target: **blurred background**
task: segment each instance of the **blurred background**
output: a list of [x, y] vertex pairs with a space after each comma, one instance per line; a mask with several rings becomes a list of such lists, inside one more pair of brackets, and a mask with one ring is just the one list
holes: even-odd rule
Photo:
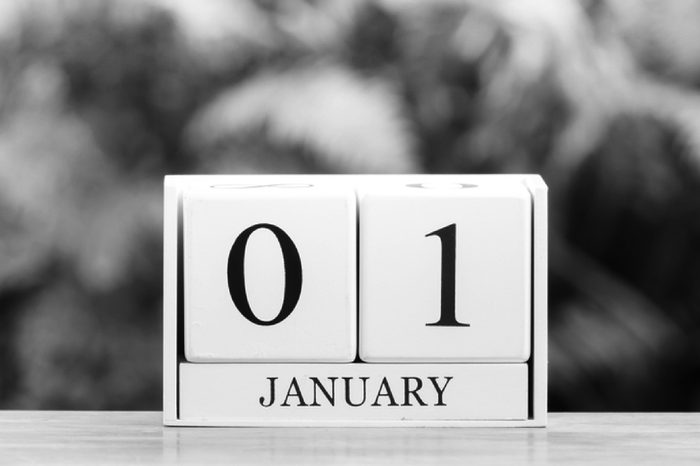
[[0, 4], [0, 409], [161, 409], [162, 176], [183, 173], [541, 173], [550, 186], [550, 410], [700, 410], [700, 1], [691, 0], [559, 0], [377, 1], [3, 0]]

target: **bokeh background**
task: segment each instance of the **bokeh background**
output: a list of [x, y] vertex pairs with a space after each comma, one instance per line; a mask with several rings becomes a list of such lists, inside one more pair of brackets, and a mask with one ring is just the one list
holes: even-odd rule
[[162, 176], [177, 173], [541, 173], [550, 186], [551, 229], [550, 334], [550, 410], [700, 410], [700, 2], [692, 0], [255, 1], [239, 0], [1, 0], [0, 5], [0, 409], [161, 409], [161, 280]]

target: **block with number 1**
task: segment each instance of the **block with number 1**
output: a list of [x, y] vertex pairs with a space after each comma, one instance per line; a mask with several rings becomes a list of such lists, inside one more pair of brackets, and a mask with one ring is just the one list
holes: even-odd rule
[[474, 184], [449, 182], [413, 183], [391, 180], [379, 186], [371, 186], [359, 189], [360, 233], [360, 358], [370, 362], [525, 362], [530, 352], [531, 196], [523, 184], [484, 181]]

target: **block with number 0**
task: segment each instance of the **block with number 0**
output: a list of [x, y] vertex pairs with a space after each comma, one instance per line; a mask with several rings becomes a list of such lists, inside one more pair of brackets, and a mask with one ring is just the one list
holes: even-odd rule
[[183, 193], [184, 279], [184, 318], [185, 358], [191, 362], [350, 362], [356, 357], [356, 206], [354, 190], [345, 187], [304, 183], [270, 183], [214, 184]]
[[166, 176], [164, 214], [164, 423], [168, 425], [273, 426], [544, 426], [546, 422], [547, 360], [547, 187], [538, 175], [338, 175]]

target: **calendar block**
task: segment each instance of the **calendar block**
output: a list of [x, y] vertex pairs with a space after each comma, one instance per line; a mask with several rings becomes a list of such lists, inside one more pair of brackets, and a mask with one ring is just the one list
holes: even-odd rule
[[244, 184], [221, 184], [188, 190], [182, 196], [184, 251], [184, 347], [186, 360], [193, 362], [350, 362], [356, 357], [356, 206], [354, 190], [346, 188], [303, 183]]
[[409, 183], [396, 180], [384, 184], [360, 189], [360, 358], [368, 362], [526, 362], [530, 355], [531, 291], [531, 196], [525, 185], [494, 180], [468, 184], [451, 182]]
[[537, 175], [338, 175], [166, 176], [164, 203], [164, 314], [163, 415], [166, 426], [545, 426], [547, 385], [547, 187]]

